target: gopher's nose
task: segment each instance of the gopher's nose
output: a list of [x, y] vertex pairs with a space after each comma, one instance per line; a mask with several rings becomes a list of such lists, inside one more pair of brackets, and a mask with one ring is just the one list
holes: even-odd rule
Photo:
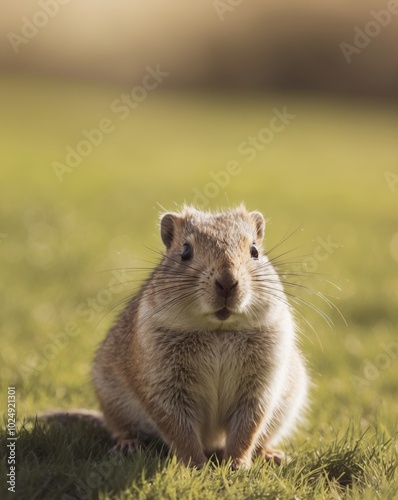
[[233, 295], [236, 291], [238, 283], [238, 281], [229, 270], [223, 270], [215, 280], [215, 287], [217, 295], [218, 295], [224, 299], [226, 299]]

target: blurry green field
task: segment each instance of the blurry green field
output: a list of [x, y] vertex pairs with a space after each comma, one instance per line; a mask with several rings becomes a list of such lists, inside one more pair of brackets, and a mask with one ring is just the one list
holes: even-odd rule
[[[110, 297], [107, 291], [118, 269], [155, 265], [161, 245], [157, 225], [159, 211], [194, 202], [198, 192], [211, 194], [207, 208], [223, 207], [244, 201], [249, 209], [260, 209], [269, 220], [265, 247], [271, 248], [288, 232], [303, 227], [274, 251], [275, 255], [291, 250], [292, 269], [322, 274], [306, 278], [304, 284], [331, 295], [348, 325], [335, 310], [309, 293], [300, 295], [331, 317], [333, 329], [309, 305], [298, 308], [317, 333], [298, 317], [304, 332], [302, 342], [314, 383], [307, 426], [286, 447], [294, 461], [278, 469], [258, 464], [249, 472], [231, 473], [224, 467], [201, 471], [178, 470], [174, 462], [160, 460], [150, 451], [107, 469], [108, 440], [94, 431], [45, 429], [28, 422], [17, 445], [18, 466], [17, 481], [18, 498], [78, 498], [243, 498], [398, 498], [397, 470], [398, 436], [398, 183], [395, 191], [388, 185], [384, 172], [398, 173], [397, 147], [398, 109], [390, 104], [368, 104], [291, 95], [262, 95], [171, 93], [155, 90], [124, 120], [110, 110], [110, 104], [126, 89], [5, 77], [0, 83], [1, 107], [0, 141], [2, 162], [0, 228], [1, 346], [0, 355], [1, 409], [7, 405], [7, 386], [17, 386], [19, 422], [45, 409], [78, 407], [97, 408], [89, 377], [93, 354], [115, 315], [119, 302], [136, 288], [136, 279], [146, 273], [119, 274], [121, 280], [128, 283]], [[64, 162], [66, 146], [75, 147], [83, 138], [82, 129], [94, 129], [102, 118], [109, 118], [116, 128], [60, 183], [51, 166], [54, 161]], [[282, 112], [283, 107], [297, 116], [251, 161], [237, 151], [240, 144], [269, 125], [275, 107]], [[238, 161], [240, 172], [219, 188], [210, 174], [224, 171], [229, 161]], [[6, 496], [4, 432], [0, 450], [2, 456], [0, 498]], [[98, 482], [92, 480], [93, 471], [109, 471], [96, 476]], [[329, 252], [318, 248], [329, 241]], [[91, 483], [85, 492], [81, 485]]]

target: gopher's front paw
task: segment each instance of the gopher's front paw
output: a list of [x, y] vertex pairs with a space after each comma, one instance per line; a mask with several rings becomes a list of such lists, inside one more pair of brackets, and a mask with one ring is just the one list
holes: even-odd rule
[[266, 461], [272, 461], [276, 464], [281, 466], [282, 461], [288, 461], [288, 459], [283, 451], [278, 449], [274, 449], [270, 448], [271, 449], [265, 449], [263, 452], [263, 456]]
[[231, 470], [235, 471], [239, 469], [249, 469], [251, 466], [251, 461], [248, 457], [245, 457], [241, 458], [233, 458], [231, 464]]
[[116, 444], [116, 445], [112, 447], [109, 451], [110, 454], [115, 455], [119, 454], [127, 456], [140, 449], [145, 449], [146, 445], [141, 441], [137, 438], [130, 438], [128, 439], [119, 439]]

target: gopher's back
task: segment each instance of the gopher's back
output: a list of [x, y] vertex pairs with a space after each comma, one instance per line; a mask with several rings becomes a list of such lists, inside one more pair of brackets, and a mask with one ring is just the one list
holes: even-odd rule
[[140, 355], [135, 348], [137, 313], [139, 302], [139, 295], [130, 301], [108, 333], [95, 355], [93, 370], [93, 379], [96, 392], [100, 405], [109, 429], [117, 440], [123, 440], [131, 435], [140, 434], [144, 431], [140, 423], [147, 419], [135, 395], [135, 388], [138, 378]]

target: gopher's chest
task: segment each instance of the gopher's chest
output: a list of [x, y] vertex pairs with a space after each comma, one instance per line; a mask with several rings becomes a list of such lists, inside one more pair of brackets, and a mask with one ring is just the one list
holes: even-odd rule
[[214, 336], [202, 344], [202, 348], [189, 356], [188, 369], [192, 375], [190, 392], [191, 402], [194, 409], [197, 428], [206, 447], [210, 449], [222, 446], [228, 424], [232, 416], [240, 404], [244, 404], [245, 399], [261, 398], [265, 390], [269, 374], [270, 367], [268, 362], [269, 350], [266, 342], [255, 333], [250, 336], [250, 332], [239, 336], [234, 333], [224, 332], [218, 336]]

